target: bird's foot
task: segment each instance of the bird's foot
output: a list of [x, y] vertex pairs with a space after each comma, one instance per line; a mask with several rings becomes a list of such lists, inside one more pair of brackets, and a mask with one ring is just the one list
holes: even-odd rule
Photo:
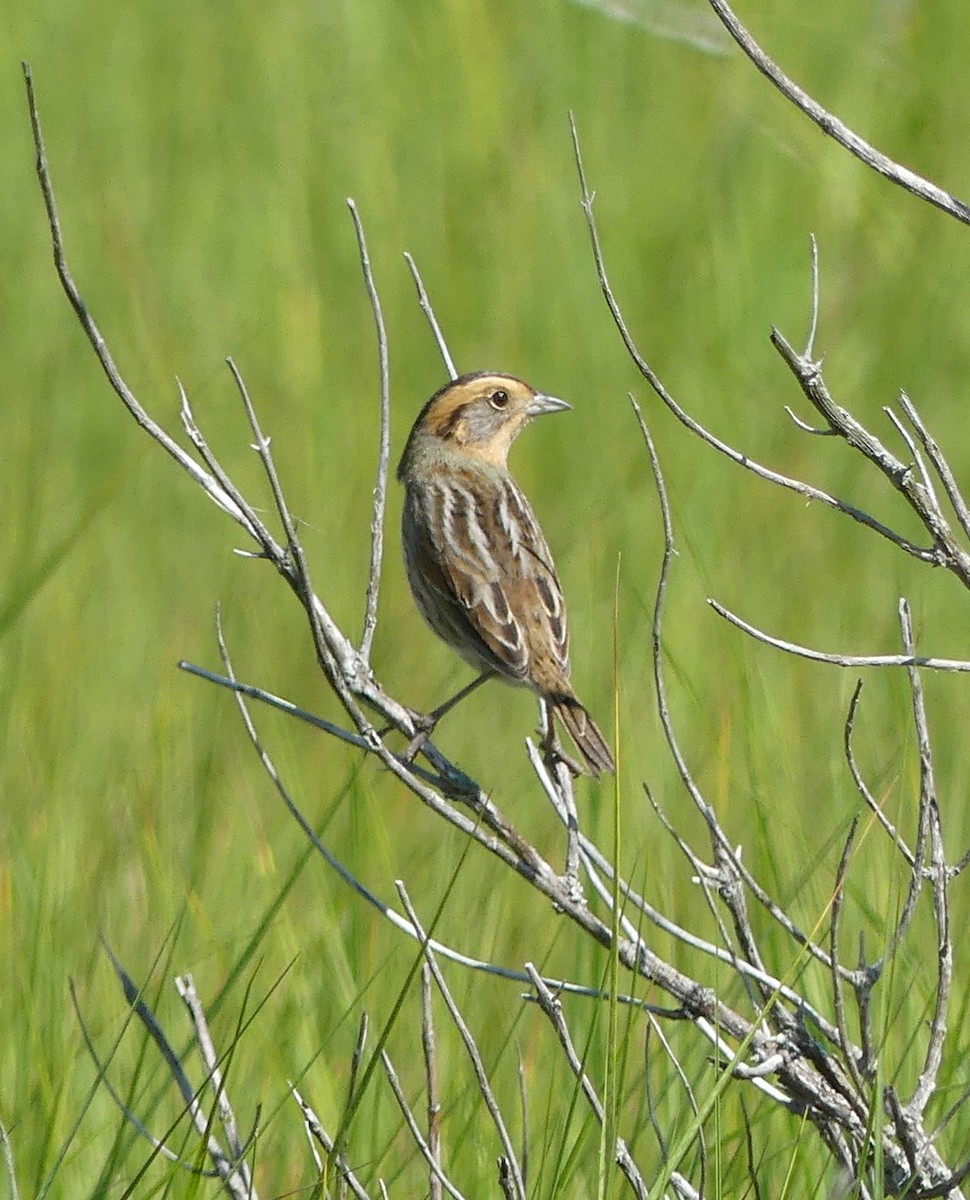
[[558, 764], [563, 764], [575, 779], [583, 774], [583, 769], [581, 765], [566, 753], [554, 732], [551, 736], [545, 730], [539, 730], [541, 737], [540, 745], [542, 750], [544, 764], [548, 770], [554, 771]]
[[434, 730], [441, 714], [435, 711], [429, 714], [424, 714], [409, 710], [412, 723], [417, 731], [404, 752], [403, 760], [408, 763], [412, 762], [426, 744]]

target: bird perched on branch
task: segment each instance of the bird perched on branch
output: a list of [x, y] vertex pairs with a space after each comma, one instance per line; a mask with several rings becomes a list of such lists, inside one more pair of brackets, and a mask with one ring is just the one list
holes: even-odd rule
[[477, 372], [460, 377], [436, 392], [422, 409], [411, 431], [397, 472], [406, 489], [402, 526], [404, 557], [410, 586], [418, 607], [433, 631], [479, 672], [479, 678], [429, 715], [428, 726], [483, 681], [495, 676], [515, 685], [529, 686], [540, 696], [544, 748], [564, 758], [557, 748], [553, 714], [562, 722], [592, 775], [614, 771], [613, 757], [603, 736], [570, 685], [566, 607], [550, 551], [529, 503], [506, 468], [507, 456], [513, 440], [535, 417], [568, 409], [568, 403], [539, 392], [515, 376]]

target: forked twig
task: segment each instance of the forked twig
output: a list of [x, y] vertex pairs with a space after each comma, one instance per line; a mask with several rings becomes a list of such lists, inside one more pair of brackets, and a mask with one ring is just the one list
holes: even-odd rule
[[[953, 979], [953, 952], [949, 918], [948, 873], [943, 842], [934, 763], [922, 683], [918, 671], [911, 667], [909, 672], [914, 722], [916, 728], [920, 765], [919, 840], [929, 849], [929, 877], [931, 881], [937, 940], [937, 982], [929, 1038], [919, 1079], [906, 1112], [907, 1119], [915, 1124], [922, 1121], [928, 1102], [935, 1093], [947, 1032], [949, 1002]], [[899, 612], [905, 649], [911, 653], [915, 647], [911, 613], [905, 601], [900, 601]], [[913, 890], [918, 892], [917, 875], [922, 883], [924, 852], [918, 845]]]
[[[551, 1023], [565, 1055], [568, 1064], [598, 1124], [602, 1127], [605, 1117], [603, 1105], [576, 1051], [558, 999], [548, 989], [533, 964], [527, 962], [526, 967], [535, 989], [536, 998], [541, 1010]], [[618, 1137], [615, 1148], [616, 1161], [638, 1200], [646, 1200], [648, 1188], [623, 1139]]]
[[931, 484], [927, 487], [925, 470], [915, 470], [889, 451], [876, 436], [834, 399], [827, 386], [819, 362], [795, 350], [777, 328], [772, 327], [770, 340], [795, 378], [804, 395], [825, 421], [828, 427], [834, 429], [845, 443], [860, 454], [881, 473], [893, 488], [900, 493], [931, 539], [930, 550], [913, 545], [898, 537], [892, 538], [898, 546], [917, 559], [946, 567], [956, 575], [966, 587], [970, 587], [970, 552], [960, 543], [938, 501]]
[[921, 547], [862, 510], [802, 481], [784, 475], [762, 465], [745, 453], [734, 448], [711, 432], [685, 410], [667, 389], [635, 343], [614, 294], [607, 274], [596, 222], [593, 213], [593, 194], [588, 187], [575, 120], [570, 113], [574, 153], [580, 184], [581, 202], [590, 239], [598, 281], [612, 318], [627, 351], [637, 369], [661, 401], [683, 426], [728, 459], [758, 477], [836, 510], [872, 530], [912, 556], [926, 562], [935, 563], [939, 560], [934, 547]]
[[789, 934], [814, 957], [827, 966], [831, 966], [831, 960], [824, 948], [807, 936], [772, 898], [745, 867], [738, 852], [732, 846], [713, 809], [696, 782], [680, 745], [669, 708], [663, 664], [662, 633], [667, 589], [671, 567], [676, 553], [670, 509], [659, 461], [651, 436], [638, 405], [634, 402], [634, 409], [648, 453], [661, 511], [661, 520], [664, 536], [664, 548], [654, 604], [652, 631], [653, 670], [658, 710], [665, 739], [684, 787], [707, 824], [711, 841], [731, 862], [732, 867], [755, 898]]
[[517, 1156], [502, 1115], [488, 1079], [481, 1056], [472, 1034], [450, 992], [429, 941], [405, 888], [404, 882], [399, 879], [396, 883], [399, 896], [413, 926], [419, 933], [426, 962], [451, 1018], [461, 1038], [475, 1075], [477, 1085], [497, 1133], [511, 1178], [513, 1193], [519, 1200], [526, 1200], [526, 1190]]

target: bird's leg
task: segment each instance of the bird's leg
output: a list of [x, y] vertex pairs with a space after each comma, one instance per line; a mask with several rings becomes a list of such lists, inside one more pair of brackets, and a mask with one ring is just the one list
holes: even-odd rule
[[558, 784], [558, 790], [564, 801], [567, 832], [567, 845], [564, 877], [570, 893], [578, 898], [582, 898], [582, 888], [579, 876], [579, 837], [578, 816], [570, 776], [576, 777], [581, 774], [581, 768], [565, 754], [559, 741], [554, 722], [552, 707], [543, 697], [540, 701], [541, 727], [541, 743], [545, 765]]
[[540, 699], [541, 722], [539, 732], [541, 736], [540, 744], [546, 766], [553, 768], [560, 763], [564, 765], [574, 778], [583, 774], [583, 767], [566, 753], [559, 738], [554, 721], [552, 709], [545, 699]]
[[412, 713], [412, 717], [419, 731], [408, 746], [404, 754], [405, 761], [410, 762], [425, 744], [441, 718], [485, 682], [493, 676], [494, 672], [484, 672], [445, 702], [427, 714]]

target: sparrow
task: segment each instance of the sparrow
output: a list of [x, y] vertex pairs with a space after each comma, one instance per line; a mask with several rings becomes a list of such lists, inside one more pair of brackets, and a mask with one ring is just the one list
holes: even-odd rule
[[445, 385], [428, 400], [412, 427], [396, 475], [406, 490], [402, 518], [402, 542], [408, 581], [418, 608], [431, 629], [480, 674], [476, 680], [429, 716], [430, 725], [473, 689], [492, 677], [535, 690], [540, 700], [546, 752], [569, 763], [557, 746], [553, 716], [562, 722], [592, 776], [616, 770], [609, 745], [570, 684], [567, 617], [563, 593], [549, 548], [529, 503], [508, 470], [507, 457], [514, 439], [536, 417], [570, 409], [566, 402], [540, 392], [513, 375], [483, 372], [464, 375]]

